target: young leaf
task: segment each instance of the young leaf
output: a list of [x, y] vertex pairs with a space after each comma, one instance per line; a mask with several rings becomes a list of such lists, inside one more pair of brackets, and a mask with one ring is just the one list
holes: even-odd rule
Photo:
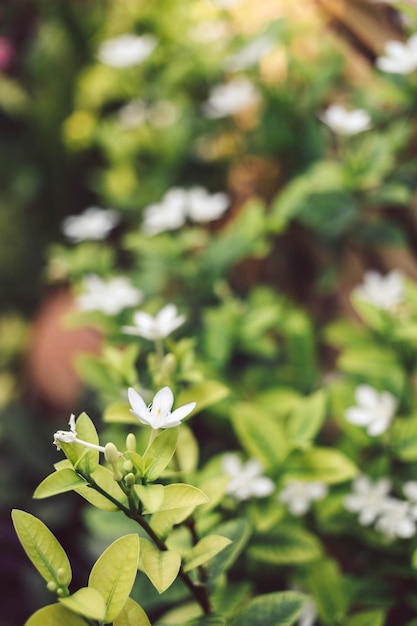
[[[122, 504], [126, 506], [128, 503], [127, 497], [115, 480], [114, 477], [113, 472], [103, 466], [99, 465], [90, 477], [97, 485], [114, 499]], [[110, 511], [114, 511], [118, 510], [117, 505], [100, 493], [96, 491], [91, 487], [83, 486], [74, 490], [92, 504], [104, 510]]]
[[[386, 615], [384, 611], [378, 610], [368, 610], [356, 614], [343, 622], [344, 626], [384, 626], [386, 619]], [[411, 623], [407, 625], [407, 626], [411, 626]]]
[[[324, 625], [332, 626], [336, 623], [339, 623], [346, 613], [349, 600], [346, 591], [346, 586], [341, 573], [336, 563], [331, 560], [322, 560], [315, 564], [309, 569], [308, 580], [308, 587], [314, 597], [320, 618]], [[320, 573], [319, 577], [317, 574], [318, 570]]]
[[272, 531], [256, 535], [253, 539], [249, 549], [249, 554], [256, 560], [277, 565], [290, 565], [310, 562], [319, 558], [322, 554], [322, 550], [319, 542], [315, 536], [307, 531], [294, 525], [287, 525], [281, 524]]
[[144, 552], [141, 558], [141, 567], [159, 593], [161, 593], [168, 589], [175, 580], [181, 566], [181, 557], [179, 553], [170, 550], [164, 551], [160, 551], [147, 542]]
[[143, 512], [145, 514], [155, 513], [161, 507], [164, 497], [164, 486], [159, 484], [153, 485], [134, 485], [134, 489], [139, 498], [143, 504], [145, 508]]
[[218, 535], [209, 535], [204, 537], [193, 547], [184, 567], [184, 571], [188, 571], [197, 567], [205, 563], [210, 560], [232, 542], [229, 538]]
[[213, 614], [209, 615], [203, 615], [186, 622], [184, 626], [225, 626], [226, 624], [225, 618], [220, 615]]
[[205, 408], [213, 404], [218, 402], [224, 398], [229, 394], [229, 389], [220, 382], [211, 380], [206, 380], [202, 382], [199, 382], [180, 392], [177, 399], [178, 406], [181, 406], [190, 402], [196, 402], [197, 404], [192, 414], [193, 415]]
[[223, 550], [212, 559], [208, 566], [209, 570], [210, 580], [213, 581], [217, 579], [219, 575], [231, 567], [247, 544], [251, 533], [249, 523], [243, 519], [236, 519], [224, 523], [216, 527], [216, 534], [223, 536], [230, 539], [231, 543]]
[[34, 492], [33, 497], [38, 499], [45, 498], [55, 495], [73, 490], [78, 487], [86, 486], [86, 481], [72, 469], [68, 468], [64, 468], [46, 477], [40, 484]]
[[348, 457], [338, 450], [322, 447], [314, 447], [300, 454], [293, 454], [288, 461], [286, 468], [289, 476], [300, 480], [321, 481], [331, 484], [343, 482], [352, 478], [360, 472], [358, 468]]
[[21, 543], [27, 555], [41, 575], [48, 582], [53, 581], [59, 587], [66, 587], [70, 584], [72, 577], [71, 567], [67, 555], [59, 542], [45, 524], [35, 517], [30, 514], [20, 510], [14, 509], [12, 512], [12, 518], [15, 529]]
[[276, 592], [261, 595], [251, 601], [239, 615], [236, 621], [232, 625], [247, 626], [264, 626], [268, 625], [279, 626], [292, 626], [296, 621], [300, 614], [306, 599], [306, 595], [294, 591]]
[[190, 507], [172, 508], [168, 510], [158, 511], [152, 516], [151, 525], [156, 534], [162, 538], [168, 537], [167, 536], [175, 524], [179, 524], [192, 514], [194, 510], [195, 506], [188, 506]]
[[130, 410], [130, 404], [123, 402], [115, 402], [108, 406], [105, 410], [103, 414], [103, 422], [120, 423], [125, 423], [138, 425], [138, 420], [133, 415]]
[[128, 598], [126, 603], [121, 612], [116, 618], [113, 623], [113, 626], [151, 626], [151, 623], [143, 609], [133, 600], [130, 598]]
[[296, 447], [304, 447], [309, 444], [319, 431], [325, 419], [326, 405], [326, 398], [323, 390], [319, 390], [310, 396], [299, 401], [290, 413], [288, 421], [288, 432], [292, 444]]
[[69, 610], [60, 604], [49, 605], [42, 608], [37, 611], [25, 622], [25, 626], [86, 626], [85, 619]]
[[175, 452], [177, 444], [179, 427], [164, 429], [155, 439], [143, 457], [145, 460], [152, 459], [152, 461], [146, 472], [146, 477], [148, 481], [154, 481], [161, 475], [171, 460]]
[[88, 585], [100, 592], [104, 598], [106, 605], [105, 622], [112, 622], [119, 614], [123, 608], [131, 591], [136, 575], [139, 556], [139, 539], [138, 535], [130, 534], [122, 537], [113, 542], [103, 553], [96, 562], [91, 571]]
[[103, 597], [97, 590], [90, 587], [83, 587], [70, 596], [59, 599], [60, 603], [70, 610], [85, 617], [101, 621], [103, 620], [106, 614], [106, 605]]
[[171, 509], [194, 507], [200, 504], [208, 503], [208, 498], [206, 494], [198, 488], [191, 485], [180, 483], [174, 483], [176, 484], [171, 484], [164, 487], [164, 499], [162, 504], [159, 509], [159, 511], [165, 511]]

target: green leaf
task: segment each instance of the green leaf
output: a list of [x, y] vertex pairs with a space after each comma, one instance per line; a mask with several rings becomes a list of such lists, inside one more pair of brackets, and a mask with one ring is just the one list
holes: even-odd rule
[[334, 484], [348, 480], [356, 476], [359, 470], [353, 462], [341, 452], [335, 449], [315, 447], [304, 452], [292, 455], [288, 462], [286, 469], [289, 477], [301, 480], [316, 481], [322, 481], [328, 484]]
[[275, 468], [285, 460], [289, 451], [289, 447], [284, 428], [277, 418], [258, 406], [245, 403], [240, 403], [233, 408], [231, 417], [234, 429], [242, 445], [250, 457], [256, 458], [263, 462], [267, 469]]
[[70, 584], [72, 577], [71, 567], [67, 556], [62, 546], [45, 524], [35, 517], [30, 514], [15, 508], [12, 512], [12, 518], [15, 529], [21, 543], [27, 555], [41, 575], [48, 582], [53, 581], [59, 587], [66, 587]]
[[395, 393], [400, 393], [404, 385], [404, 372], [399, 364], [395, 352], [369, 343], [364, 343], [358, 346], [354, 345], [344, 351], [339, 358], [337, 363], [340, 370], [348, 374], [354, 375], [362, 379], [370, 381], [386, 390], [391, 390]]
[[233, 564], [246, 546], [251, 534], [251, 529], [249, 523], [244, 519], [235, 519], [223, 523], [215, 528], [216, 534], [223, 536], [230, 539], [231, 543], [227, 546], [211, 560], [208, 566], [210, 581], [216, 580], [223, 572], [228, 570]]
[[390, 442], [392, 450], [397, 457], [406, 462], [413, 462], [417, 460], [417, 415], [404, 418], [396, 418], [392, 425], [390, 433]]
[[133, 600], [130, 598], [128, 598], [126, 603], [121, 612], [113, 622], [113, 626], [151, 626], [151, 623], [143, 609]]
[[368, 610], [356, 614], [348, 619], [343, 624], [343, 626], [384, 626], [386, 618], [385, 612], [380, 610]]
[[183, 424], [179, 430], [179, 436], [175, 456], [175, 460], [179, 470], [181, 473], [185, 474], [193, 472], [197, 468], [199, 456], [199, 449], [197, 441], [190, 428], [188, 428], [186, 424]]
[[156, 480], [163, 472], [171, 460], [175, 452], [177, 444], [179, 427], [164, 429], [154, 440], [149, 448], [143, 456], [144, 460], [153, 459], [146, 472], [146, 476], [147, 480], [152, 481]]
[[261, 595], [251, 601], [248, 605], [238, 616], [232, 625], [247, 626], [292, 626], [298, 618], [305, 602], [306, 596], [300, 593], [293, 591], [275, 592]]
[[228, 388], [223, 384], [217, 381], [209, 380], [204, 380], [206, 381], [196, 383], [179, 393], [177, 400], [179, 406], [192, 402], [196, 402], [197, 404], [192, 414], [193, 415], [225, 398], [230, 392]]
[[116, 402], [109, 405], [105, 410], [103, 414], [103, 421], [107, 423], [125, 423], [134, 424], [138, 425], [138, 420], [133, 415], [130, 410], [130, 404], [123, 402]]
[[[322, 560], [310, 568], [308, 576], [308, 587], [312, 594], [316, 603], [320, 619], [325, 625], [332, 626], [339, 623], [345, 615], [348, 608], [349, 599], [347, 593], [346, 585], [336, 562], [328, 560]], [[316, 574], [320, 571], [320, 575]]]
[[[60, 447], [76, 469], [80, 470], [83, 474], [88, 475], [94, 471], [99, 466], [99, 451], [87, 448], [81, 444], [60, 442]], [[99, 444], [98, 434], [92, 421], [85, 412], [82, 412], [76, 421], [76, 427], [77, 437], [82, 440], [91, 443], [95, 445]]]
[[189, 571], [205, 563], [210, 560], [232, 542], [229, 538], [218, 535], [209, 535], [202, 538], [192, 549], [184, 567], [183, 566], [184, 571]]
[[131, 591], [136, 575], [139, 557], [139, 535], [131, 534], [122, 537], [113, 542], [103, 553], [96, 562], [91, 571], [89, 579], [89, 586], [99, 591], [104, 598], [106, 605], [106, 611], [105, 618], [106, 622], [112, 622], [119, 614], [123, 608]]
[[225, 626], [226, 624], [225, 618], [220, 615], [213, 614], [209, 615], [204, 615], [185, 622], [185, 626]]
[[173, 483], [175, 484], [170, 484], [164, 487], [164, 497], [163, 502], [158, 511], [165, 511], [171, 509], [185, 508], [194, 507], [208, 502], [208, 498], [206, 494], [198, 488], [191, 485], [180, 483]]
[[181, 567], [181, 557], [179, 553], [169, 550], [165, 551], [161, 551], [153, 547], [149, 541], [143, 542], [140, 566], [146, 574], [151, 582], [160, 594], [170, 587], [175, 580]]
[[97, 590], [90, 587], [82, 587], [73, 594], [71, 596], [59, 599], [60, 603], [70, 610], [86, 617], [101, 621], [105, 618], [106, 612], [106, 605], [103, 597]]
[[162, 538], [167, 537], [173, 526], [182, 522], [192, 514], [194, 510], [195, 506], [188, 506], [190, 507], [174, 508], [164, 511], [159, 511], [152, 515], [151, 525], [156, 534]]
[[86, 485], [86, 481], [72, 469], [68, 468], [64, 468], [46, 477], [40, 484], [35, 491], [33, 497], [38, 499], [45, 498], [55, 495], [73, 490], [78, 487]]
[[42, 608], [37, 611], [26, 621], [24, 626], [87, 626], [84, 618], [70, 611], [60, 604], [58, 604], [49, 605]]
[[316, 560], [322, 556], [322, 549], [318, 540], [314, 535], [303, 529], [295, 525], [290, 525], [280, 524], [274, 529], [266, 533], [258, 534], [254, 537], [248, 550], [251, 557], [258, 561], [278, 565], [289, 565], [302, 563], [306, 563]]
[[[122, 490], [114, 478], [113, 472], [103, 466], [99, 465], [90, 477], [99, 487], [123, 505], [127, 506], [128, 500], [126, 495]], [[75, 490], [79, 494], [83, 496], [88, 501], [99, 508], [110, 511], [118, 510], [117, 506], [100, 493], [96, 491], [92, 487], [84, 486]]]
[[145, 514], [149, 514], [154, 513], [161, 507], [164, 497], [164, 486], [159, 484], [151, 485], [138, 485], [134, 484], [134, 489], [145, 508], [143, 512]]
[[310, 396], [299, 401], [290, 413], [288, 420], [288, 433], [293, 445], [302, 448], [309, 444], [317, 434], [323, 425], [326, 414], [327, 403], [325, 394], [323, 390], [319, 390]]

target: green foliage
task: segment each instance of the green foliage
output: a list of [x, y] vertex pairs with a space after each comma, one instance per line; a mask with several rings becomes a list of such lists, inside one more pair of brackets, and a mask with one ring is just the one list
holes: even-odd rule
[[294, 624], [299, 616], [306, 597], [297, 592], [285, 592], [283, 593], [272, 593], [261, 595], [251, 601], [247, 607], [242, 610], [238, 618], [234, 623], [238, 623], [244, 626], [261, 626], [265, 624], [270, 624], [276, 626], [290, 626]]

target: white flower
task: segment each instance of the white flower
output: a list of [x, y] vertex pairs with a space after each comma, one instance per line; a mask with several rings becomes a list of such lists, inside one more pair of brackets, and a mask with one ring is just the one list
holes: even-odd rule
[[173, 393], [169, 387], [165, 387], [157, 392], [150, 407], [147, 407], [142, 397], [133, 388], [129, 388], [128, 392], [128, 396], [132, 414], [142, 423], [150, 426], [155, 430], [161, 428], [171, 428], [180, 424], [182, 419], [186, 417], [196, 406], [195, 402], [189, 403], [178, 408], [171, 413], [171, 409], [174, 401]]
[[143, 232], [148, 236], [152, 236], [167, 230], [175, 230], [183, 226], [186, 220], [186, 207], [188, 199], [188, 194], [186, 190], [181, 188], [171, 188], [164, 196], [160, 203], [149, 205], [144, 212], [144, 219], [142, 225]]
[[379, 69], [385, 72], [400, 74], [408, 74], [414, 71], [417, 67], [417, 34], [413, 34], [405, 43], [398, 41], [388, 41], [385, 45], [385, 55], [377, 58], [376, 65]]
[[219, 43], [219, 41], [226, 39], [230, 34], [230, 25], [225, 21], [219, 21], [221, 20], [213, 21], [207, 20], [200, 22], [194, 27], [190, 33], [190, 38], [197, 43], [204, 44]]
[[127, 129], [134, 128], [141, 125], [146, 121], [147, 117], [147, 107], [146, 103], [142, 100], [136, 99], [124, 105], [119, 109], [118, 114], [118, 118], [121, 125]]
[[133, 34], [123, 34], [118, 37], [104, 41], [100, 46], [97, 55], [101, 63], [116, 68], [126, 68], [131, 67], [143, 62], [153, 51], [157, 44], [156, 38], [150, 34], [146, 34], [141, 36]]
[[69, 216], [63, 220], [62, 227], [62, 231], [67, 238], [74, 242], [78, 242], [88, 240], [104, 240], [110, 232], [120, 221], [120, 217], [118, 213], [111, 209], [103, 209], [96, 207], [89, 207], [84, 212], [79, 215], [75, 215]]
[[265, 35], [255, 39], [243, 47], [235, 53], [226, 58], [223, 64], [224, 69], [228, 71], [242, 71], [255, 65], [260, 61], [274, 48], [275, 44], [274, 40], [270, 36]]
[[60, 442], [72, 444], [76, 443], [88, 448], [92, 449], [97, 450], [104, 453], [105, 447], [94, 444], [81, 440], [77, 436], [75, 421], [75, 415], [71, 414], [69, 422], [70, 430], [68, 431], [64, 431], [60, 430], [55, 433], [53, 442], [56, 446], [59, 451], [61, 449]]
[[395, 498], [388, 498], [384, 504], [375, 525], [375, 529], [383, 533], [387, 539], [404, 538], [409, 538], [415, 535], [416, 529], [416, 523], [412, 515], [412, 509], [409, 503]]
[[215, 85], [210, 91], [208, 99], [203, 107], [203, 111], [207, 118], [216, 119], [232, 115], [241, 111], [259, 102], [259, 93], [250, 81], [242, 77], [236, 77], [227, 83]]
[[290, 512], [294, 515], [299, 516], [305, 514], [309, 509], [312, 502], [322, 499], [326, 496], [328, 489], [326, 484], [320, 481], [310, 482], [298, 480], [289, 480], [286, 484], [278, 497], [279, 501], [287, 505]]
[[324, 111], [320, 117], [321, 121], [325, 123], [331, 130], [337, 134], [348, 136], [354, 135], [369, 129], [371, 126], [371, 119], [368, 113], [362, 109], [358, 109], [350, 111], [346, 110], [342, 105], [332, 104]]
[[206, 189], [199, 187], [189, 189], [188, 200], [188, 217], [195, 222], [206, 222], [218, 219], [226, 211], [230, 204], [229, 196], [225, 193], [220, 192], [212, 194], [209, 194]]
[[152, 341], [160, 340], [165, 338], [173, 332], [177, 328], [184, 323], [186, 319], [184, 315], [178, 315], [176, 306], [172, 304], [168, 304], [159, 311], [155, 317], [145, 312], [141, 311], [135, 312], [133, 316], [134, 326], [126, 326], [122, 327], [122, 331], [128, 334], [136, 335]]
[[266, 476], [262, 476], [263, 468], [262, 464], [256, 459], [250, 459], [244, 463], [237, 454], [229, 453], [222, 456], [222, 468], [224, 472], [230, 479], [225, 492], [238, 500], [244, 501], [252, 497], [266, 497], [274, 492], [275, 486], [274, 482]]
[[94, 310], [98, 310], [108, 315], [115, 315], [127, 307], [136, 306], [141, 303], [143, 299], [143, 295], [141, 291], [133, 286], [127, 277], [115, 277], [105, 281], [97, 275], [92, 274], [84, 277], [83, 282], [84, 292], [80, 294], [76, 297], [76, 303], [79, 309], [85, 311]]
[[378, 517], [384, 509], [389, 498], [388, 494], [391, 487], [391, 481], [387, 478], [381, 478], [374, 482], [367, 476], [361, 475], [356, 478], [352, 484], [352, 492], [345, 497], [343, 502], [346, 509], [351, 512], [359, 513], [359, 524], [366, 526], [372, 524]]
[[368, 271], [365, 273], [363, 283], [355, 289], [353, 293], [359, 298], [367, 302], [378, 309], [385, 310], [393, 309], [404, 301], [405, 294], [404, 289], [404, 275], [398, 270], [393, 270], [384, 276], [376, 271]]
[[345, 414], [346, 419], [354, 425], [366, 427], [367, 433], [371, 436], [378, 436], [387, 430], [394, 416], [397, 405], [396, 398], [388, 391], [379, 392], [369, 385], [360, 385], [356, 388], [355, 395], [357, 406], [348, 408]]

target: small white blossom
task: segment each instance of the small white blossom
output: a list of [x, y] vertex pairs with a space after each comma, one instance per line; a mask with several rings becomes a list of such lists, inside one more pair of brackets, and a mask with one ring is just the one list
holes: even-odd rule
[[378, 57], [376, 61], [376, 66], [381, 70], [385, 72], [405, 75], [414, 71], [417, 67], [417, 34], [413, 34], [405, 43], [398, 41], [388, 41], [384, 46], [385, 55]]
[[243, 77], [236, 77], [227, 83], [215, 85], [210, 91], [208, 99], [204, 105], [203, 111], [207, 118], [215, 119], [225, 117], [238, 113], [259, 102], [259, 94], [254, 85], [247, 79]]
[[88, 240], [102, 240], [106, 238], [110, 232], [120, 221], [120, 217], [118, 213], [111, 209], [103, 209], [96, 207], [89, 207], [82, 214], [69, 216], [63, 220], [62, 227], [62, 231], [67, 238], [74, 242], [78, 242]]
[[373, 482], [368, 476], [360, 475], [352, 482], [352, 492], [345, 497], [343, 502], [346, 509], [351, 512], [359, 513], [359, 523], [365, 527], [375, 522], [385, 508], [386, 504], [389, 499], [389, 492], [391, 488], [391, 481], [387, 478], [381, 478]]
[[76, 297], [76, 304], [80, 310], [87, 311], [94, 310], [98, 310], [108, 315], [116, 315], [125, 308], [139, 305], [143, 299], [143, 295], [141, 291], [133, 286], [128, 278], [122, 276], [112, 278], [106, 281], [97, 275], [91, 274], [83, 278], [83, 285], [84, 291]]
[[384, 534], [385, 537], [390, 540], [397, 538], [409, 538], [415, 535], [416, 529], [416, 522], [412, 514], [412, 508], [408, 502], [393, 498], [388, 498], [385, 502], [378, 518], [375, 524], [375, 529]]
[[208, 193], [207, 190], [201, 187], [194, 187], [189, 190], [188, 199], [188, 209], [187, 213], [189, 218], [195, 222], [207, 222], [215, 220], [221, 217], [230, 205], [230, 201], [229, 197], [226, 193], [220, 192], [212, 194]]
[[106, 65], [116, 68], [126, 68], [134, 66], [143, 62], [153, 51], [157, 45], [157, 41], [154, 36], [147, 34], [141, 36], [129, 33], [104, 41], [100, 46], [97, 55], [100, 62]]
[[371, 119], [368, 113], [362, 109], [358, 109], [350, 111], [346, 110], [342, 105], [336, 104], [332, 104], [324, 111], [320, 117], [321, 121], [325, 123], [334, 133], [347, 136], [351, 136], [367, 130], [371, 127]]
[[309, 510], [312, 503], [314, 501], [320, 500], [326, 496], [328, 489], [326, 484], [320, 481], [310, 482], [298, 480], [289, 480], [286, 484], [278, 497], [278, 499], [281, 503], [286, 504], [290, 512], [294, 515], [299, 516], [303, 515]]
[[92, 449], [97, 450], [104, 453], [105, 449], [104, 446], [101, 446], [84, 441], [78, 438], [77, 435], [75, 420], [75, 415], [71, 414], [69, 421], [70, 430], [68, 431], [59, 430], [54, 434], [54, 438], [53, 442], [56, 446], [59, 451], [61, 448], [60, 443], [79, 444], [85, 447]]
[[174, 399], [172, 391], [169, 387], [164, 387], [156, 393], [150, 406], [151, 407], [147, 407], [142, 397], [133, 388], [129, 388], [128, 392], [128, 396], [132, 414], [142, 423], [146, 425], [151, 426], [154, 430], [162, 428], [171, 428], [179, 425], [184, 418], [192, 412], [196, 405], [196, 402], [189, 403], [178, 408], [171, 413]]
[[355, 289], [353, 293], [360, 299], [367, 302], [378, 309], [385, 310], [389, 310], [393, 309], [403, 302], [405, 297], [404, 284], [404, 275], [398, 270], [393, 270], [384, 276], [376, 271], [367, 271], [364, 276], [363, 283]]
[[354, 425], [366, 427], [367, 433], [371, 436], [376, 436], [380, 435], [388, 429], [394, 416], [397, 405], [397, 400], [390, 392], [386, 391], [380, 392], [368, 385], [360, 385], [356, 388], [355, 395], [357, 406], [351, 407], [346, 410], [345, 416], [348, 421]]
[[256, 65], [260, 61], [275, 47], [275, 41], [269, 36], [265, 35], [255, 39], [241, 48], [241, 49], [226, 58], [223, 64], [225, 70], [234, 72], [244, 70]]
[[152, 341], [157, 341], [165, 338], [185, 322], [185, 315], [178, 315], [176, 306], [172, 304], [168, 304], [159, 311], [155, 317], [145, 312], [141, 311], [135, 312], [133, 316], [134, 326], [126, 326], [122, 327], [122, 331], [128, 334], [136, 335]]
[[222, 468], [224, 472], [230, 479], [225, 492], [238, 500], [242, 501], [250, 499], [252, 497], [266, 497], [273, 493], [275, 486], [274, 482], [268, 477], [262, 475], [264, 469], [261, 463], [256, 459], [251, 459], [245, 462], [240, 459], [238, 455], [231, 453], [222, 456]]

